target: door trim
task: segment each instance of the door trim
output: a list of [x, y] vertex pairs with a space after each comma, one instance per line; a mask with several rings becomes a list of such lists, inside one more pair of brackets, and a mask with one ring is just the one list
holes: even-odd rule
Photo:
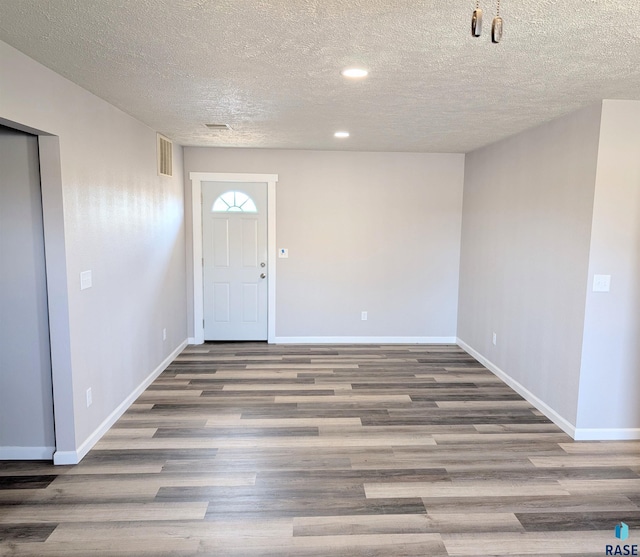
[[67, 260], [64, 227], [65, 229], [60, 143], [59, 137], [51, 133], [0, 117], [0, 124], [38, 136], [44, 241], [51, 358], [55, 441], [54, 465], [57, 452], [76, 449], [75, 428], [76, 417], [74, 413], [73, 390], [73, 369], [71, 357], [71, 337], [69, 319]]
[[278, 174], [217, 173], [211, 172], [190, 172], [189, 176], [192, 186], [192, 234], [193, 256], [193, 301], [194, 331], [193, 344], [204, 344], [204, 329], [203, 325], [204, 305], [203, 292], [202, 209], [202, 182], [266, 183], [267, 187], [267, 238], [268, 252], [267, 256], [268, 270], [268, 298], [267, 302], [268, 322], [268, 343], [275, 343], [276, 301], [276, 184], [278, 180]]

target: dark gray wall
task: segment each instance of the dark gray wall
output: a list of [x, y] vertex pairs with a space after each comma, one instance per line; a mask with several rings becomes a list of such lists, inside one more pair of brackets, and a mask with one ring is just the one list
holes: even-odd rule
[[[0, 458], [29, 455], [33, 458], [51, 458], [55, 444], [54, 438], [52, 390], [42, 210], [37, 138], [0, 125]], [[17, 448], [29, 448], [26, 452]]]

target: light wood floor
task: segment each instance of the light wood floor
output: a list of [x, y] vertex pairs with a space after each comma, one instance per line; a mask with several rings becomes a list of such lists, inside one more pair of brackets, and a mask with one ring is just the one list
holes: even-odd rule
[[42, 463], [0, 463], [0, 556], [111, 556], [326, 557], [497, 556], [502, 555], [601, 556], [607, 544], [615, 544], [614, 525], [622, 520], [632, 528], [628, 543], [640, 543], [640, 442], [574, 442], [472, 358], [455, 346], [274, 346], [251, 344], [211, 344], [187, 348], [139, 399], [77, 467], [55, 467]]

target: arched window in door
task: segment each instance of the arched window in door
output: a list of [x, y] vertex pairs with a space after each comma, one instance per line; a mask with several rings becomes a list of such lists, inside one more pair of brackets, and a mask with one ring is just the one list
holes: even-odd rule
[[245, 193], [238, 191], [228, 191], [219, 196], [215, 201], [212, 208], [212, 212], [234, 212], [257, 213], [257, 208], [253, 200]]

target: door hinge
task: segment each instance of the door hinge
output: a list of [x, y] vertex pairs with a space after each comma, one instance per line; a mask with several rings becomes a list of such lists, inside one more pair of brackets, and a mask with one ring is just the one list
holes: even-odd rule
[[203, 318], [203, 329], [205, 326], [205, 321]]

